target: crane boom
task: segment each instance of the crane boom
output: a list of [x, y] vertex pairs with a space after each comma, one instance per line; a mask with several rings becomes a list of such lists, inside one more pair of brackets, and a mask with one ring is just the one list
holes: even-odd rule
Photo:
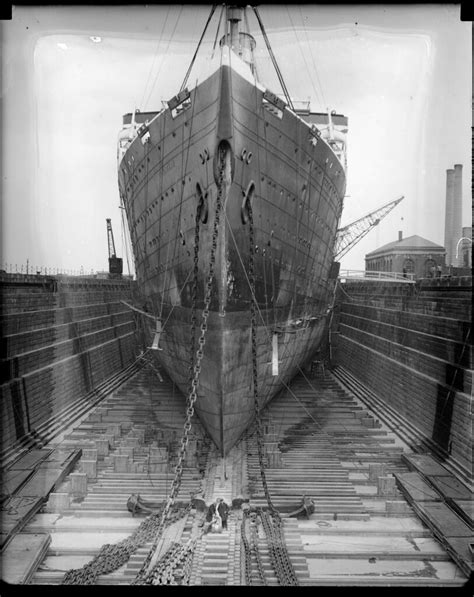
[[108, 248], [109, 258], [115, 258], [116, 254], [113, 233], [111, 223], [111, 219], [107, 218], [106, 220], [107, 228]]
[[344, 255], [356, 244], [392, 210], [399, 203], [405, 198], [403, 196], [386, 204], [380, 208], [370, 213], [340, 229], [337, 232], [334, 251], [334, 258], [339, 259]]
[[115, 246], [112, 228], [111, 219], [106, 218], [107, 231], [109, 262], [109, 276], [122, 276], [123, 266], [122, 259], [117, 257], [116, 254]]

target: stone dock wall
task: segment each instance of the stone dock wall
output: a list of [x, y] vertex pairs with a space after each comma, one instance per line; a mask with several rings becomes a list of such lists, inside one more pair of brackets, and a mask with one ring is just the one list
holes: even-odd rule
[[137, 347], [137, 333], [133, 312], [120, 301], [130, 302], [134, 283], [129, 280], [115, 280], [73, 277], [9, 274], [1, 273], [0, 278], [1, 304], [0, 323], [2, 334], [0, 349], [0, 394], [2, 405], [2, 435], [1, 452], [5, 451], [25, 436], [34, 436], [39, 428], [49, 420], [53, 421], [78, 398], [91, 392], [100, 384], [128, 366], [135, 360]]
[[471, 314], [472, 280], [471, 276], [447, 279], [420, 280], [414, 285], [391, 282], [346, 281], [340, 285], [331, 338], [333, 364], [341, 366], [348, 371], [377, 397], [379, 402], [396, 412], [401, 422], [418, 429], [420, 443], [434, 452], [467, 482], [473, 482], [472, 409], [472, 387]]

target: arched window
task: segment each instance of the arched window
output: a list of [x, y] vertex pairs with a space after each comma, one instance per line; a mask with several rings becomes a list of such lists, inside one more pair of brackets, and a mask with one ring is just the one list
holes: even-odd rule
[[413, 260], [409, 258], [408, 258], [404, 260], [403, 264], [403, 268], [406, 273], [414, 273], [414, 265], [415, 265]]
[[430, 258], [425, 261], [424, 268], [424, 277], [435, 277], [436, 275], [436, 268], [437, 266], [436, 261]]

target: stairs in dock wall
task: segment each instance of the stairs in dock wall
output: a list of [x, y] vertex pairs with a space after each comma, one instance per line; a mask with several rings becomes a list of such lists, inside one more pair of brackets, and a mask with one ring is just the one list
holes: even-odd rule
[[125, 369], [135, 360], [136, 348], [135, 324], [133, 314], [120, 300], [130, 299], [130, 284], [103, 280], [76, 280], [70, 283], [48, 284], [12, 284], [1, 283], [0, 318], [3, 334], [0, 346], [0, 393], [2, 404], [2, 452], [4, 456], [14, 446], [31, 445], [32, 441], [43, 442], [58, 425], [56, 419], [64, 423], [76, 414], [78, 408], [86, 408], [88, 403], [95, 404], [97, 396]]

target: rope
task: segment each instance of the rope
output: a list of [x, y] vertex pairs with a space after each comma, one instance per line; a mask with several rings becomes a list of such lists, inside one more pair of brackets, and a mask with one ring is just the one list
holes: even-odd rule
[[216, 9], [217, 5], [213, 5], [209, 16], [206, 23], [203, 31], [192, 59], [187, 71], [184, 79], [182, 84], [180, 88], [180, 92], [184, 90], [186, 86], [191, 70], [193, 66], [202, 41], [205, 34], [210, 21]]
[[258, 21], [263, 37], [269, 53], [278, 78], [287, 102], [291, 109], [294, 111], [294, 107], [287, 89], [282, 76], [274, 55], [268, 38], [257, 8], [252, 6], [254, 12]]

